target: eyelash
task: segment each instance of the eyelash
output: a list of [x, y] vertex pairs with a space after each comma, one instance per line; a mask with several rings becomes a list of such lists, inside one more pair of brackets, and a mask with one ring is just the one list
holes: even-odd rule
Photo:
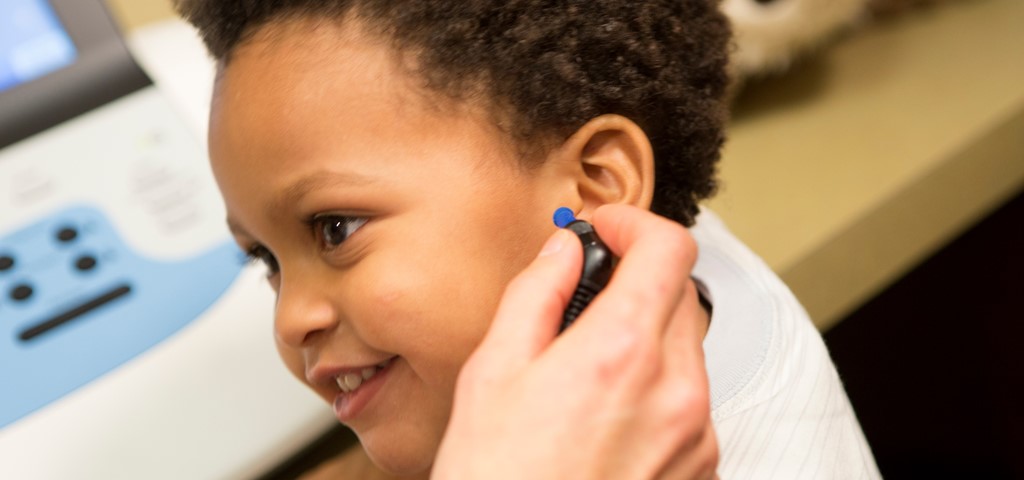
[[[367, 222], [367, 218], [363, 217], [356, 217], [333, 214], [321, 214], [313, 217], [307, 222], [324, 250], [332, 250], [338, 247]], [[335, 242], [331, 237], [340, 232], [328, 230], [331, 229], [342, 229], [343, 238]]]
[[261, 245], [256, 244], [248, 248], [246, 252], [246, 256], [249, 263], [262, 263], [268, 269], [268, 276], [271, 276], [279, 271], [279, 266], [276, 259], [268, 249]]
[[[332, 214], [316, 215], [306, 222], [324, 251], [329, 251], [338, 247], [369, 220], [364, 217], [354, 217]], [[268, 268], [268, 276], [272, 276], [279, 271], [279, 264], [271, 252], [261, 244], [255, 244], [246, 251], [246, 255], [250, 263], [262, 263]], [[344, 237], [338, 240], [330, 238], [340, 232], [328, 230], [342, 228]]]

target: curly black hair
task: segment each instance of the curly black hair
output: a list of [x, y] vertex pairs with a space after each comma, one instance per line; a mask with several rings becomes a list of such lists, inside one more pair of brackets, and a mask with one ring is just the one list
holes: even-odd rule
[[723, 141], [727, 110], [723, 97], [728, 83], [726, 69], [730, 31], [716, 0], [174, 0], [179, 13], [198, 28], [211, 54], [223, 64], [229, 62], [231, 52], [263, 26], [280, 19], [310, 16], [340, 18], [352, 13], [403, 51], [415, 52], [419, 74], [429, 89], [455, 100], [464, 99], [468, 92], [480, 93], [494, 105], [500, 105], [513, 126], [509, 132], [519, 145], [528, 148], [551, 139], [564, 139], [597, 115], [616, 113], [635, 121], [650, 138], [654, 151], [656, 180], [652, 210], [688, 226], [693, 225], [700, 201], [712, 195], [716, 189], [715, 168]]

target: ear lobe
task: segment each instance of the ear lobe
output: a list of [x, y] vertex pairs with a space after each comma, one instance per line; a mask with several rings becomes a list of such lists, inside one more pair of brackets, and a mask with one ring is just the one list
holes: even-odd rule
[[654, 163], [652, 147], [646, 135], [639, 126], [627, 118], [619, 115], [603, 115], [592, 120], [579, 129], [566, 143], [568, 153], [575, 156], [581, 171], [578, 181], [579, 195], [583, 202], [582, 214], [586, 216], [600, 205], [615, 203], [634, 205], [645, 209], [649, 208], [653, 197], [654, 177]]

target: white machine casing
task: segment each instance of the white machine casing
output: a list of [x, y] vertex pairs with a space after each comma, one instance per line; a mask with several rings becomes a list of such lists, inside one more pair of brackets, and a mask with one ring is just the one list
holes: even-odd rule
[[[188, 479], [253, 478], [267, 473], [336, 423], [328, 407], [287, 372], [276, 353], [272, 335], [273, 295], [263, 277], [263, 267], [245, 266], [220, 298], [182, 328], [139, 355], [0, 429], [0, 479]], [[102, 212], [131, 251], [157, 261], [173, 262], [230, 241], [223, 207], [206, 159], [204, 139], [213, 68], [193, 30], [182, 22], [171, 21], [141, 30], [130, 39], [129, 48], [156, 83], [0, 150], [0, 237], [71, 206], [90, 206]], [[176, 292], [166, 291], [167, 302], [175, 302]], [[1, 387], [0, 395], [18, 395]]]

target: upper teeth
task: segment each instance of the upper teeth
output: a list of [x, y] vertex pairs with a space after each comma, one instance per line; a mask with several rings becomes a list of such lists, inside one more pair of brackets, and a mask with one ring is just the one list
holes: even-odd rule
[[340, 390], [347, 393], [353, 392], [365, 381], [371, 378], [388, 364], [390, 359], [377, 365], [363, 368], [360, 372], [351, 372], [339, 375], [335, 379]]

